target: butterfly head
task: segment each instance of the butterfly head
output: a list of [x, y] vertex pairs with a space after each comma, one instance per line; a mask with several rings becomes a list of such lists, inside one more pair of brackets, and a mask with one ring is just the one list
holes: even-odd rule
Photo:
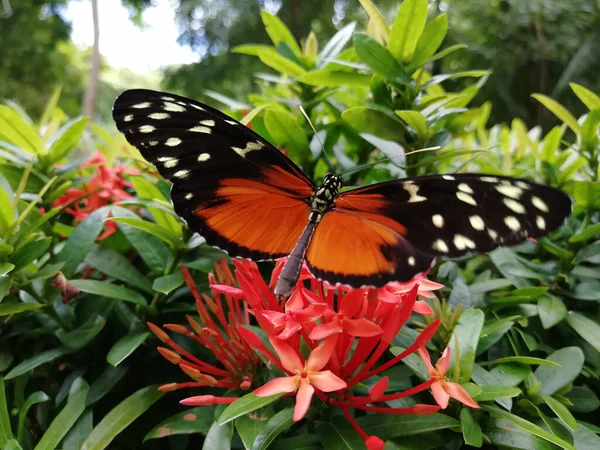
[[334, 173], [328, 173], [324, 176], [321, 188], [326, 188], [332, 191], [335, 190], [336, 194], [344, 185], [344, 181], [342, 176]]

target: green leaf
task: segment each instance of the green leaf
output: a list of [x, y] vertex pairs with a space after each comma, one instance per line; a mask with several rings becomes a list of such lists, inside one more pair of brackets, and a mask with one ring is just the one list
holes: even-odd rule
[[586, 387], [574, 386], [565, 396], [572, 404], [569, 408], [571, 411], [579, 413], [587, 413], [595, 410], [600, 407], [600, 401], [594, 392], [590, 389]]
[[144, 290], [149, 293], [153, 293], [152, 284], [129, 260], [119, 253], [113, 250], [103, 247], [99, 245], [95, 245], [86, 257], [85, 260], [88, 265], [109, 276]]
[[4, 188], [0, 185], [0, 232], [7, 230], [14, 223], [15, 219], [15, 212], [12, 206], [11, 200], [8, 194]]
[[417, 111], [407, 110], [401, 111], [396, 111], [396, 114], [410, 126], [417, 134], [418, 138], [423, 140], [427, 138], [428, 134], [428, 129], [425, 118], [421, 113]]
[[6, 381], [12, 379], [29, 372], [42, 365], [55, 360], [71, 352], [70, 349], [63, 347], [52, 349], [38, 353], [22, 361], [9, 372], [5, 377]]
[[267, 422], [262, 430], [256, 438], [252, 447], [252, 450], [266, 450], [274, 439], [281, 433], [289, 428], [293, 425], [293, 408], [285, 408], [277, 413], [271, 418]]
[[364, 441], [356, 431], [345, 418], [339, 416], [334, 418], [329, 422], [318, 422], [315, 427], [316, 432], [324, 449], [349, 450], [353, 450], [366, 449]]
[[148, 301], [139, 293], [126, 287], [96, 280], [82, 279], [78, 280], [71, 280], [70, 283], [81, 291], [91, 294], [124, 301], [146, 306]]
[[145, 331], [142, 331], [128, 334], [116, 342], [107, 354], [107, 362], [113, 366], [117, 366], [119, 364], [135, 351], [139, 346], [143, 344], [150, 335], [150, 333]]
[[389, 80], [403, 85], [407, 85], [411, 83], [411, 79], [404, 69], [394, 58], [386, 48], [382, 46], [374, 39], [364, 34], [358, 34], [353, 35], [353, 44], [357, 54], [361, 60], [371, 68], [374, 72], [379, 74]]
[[[482, 310], [476, 309], [468, 309], [463, 312], [453, 332], [448, 344], [451, 354], [450, 368], [448, 373], [452, 373], [457, 363], [457, 358], [459, 358], [459, 366], [460, 370], [459, 383], [470, 381], [478, 343], [481, 333], [485, 316]], [[459, 354], [457, 355], [455, 350], [458, 346]]]
[[275, 143], [284, 147], [288, 147], [293, 154], [298, 155], [306, 155], [309, 145], [306, 135], [301, 127], [296, 120], [293, 115], [286, 111], [278, 109], [269, 109], [264, 116], [264, 124]]
[[500, 278], [474, 283], [468, 287], [471, 294], [472, 295], [480, 294], [492, 291], [513, 285], [513, 281], [509, 279]]
[[246, 44], [242, 45], [236, 46], [231, 49], [231, 53], [247, 54], [246, 55], [258, 56], [262, 52], [268, 52], [277, 53], [277, 49], [274, 47], [269, 45], [255, 44]]
[[109, 365], [100, 376], [90, 386], [86, 402], [86, 406], [90, 406], [105, 396], [121, 379], [127, 372], [128, 368], [124, 366], [114, 367]]
[[481, 391], [473, 397], [477, 402], [488, 401], [494, 401], [498, 399], [505, 398], [510, 398], [515, 397], [521, 394], [521, 390], [517, 388], [508, 386], [486, 385], [481, 387]]
[[[582, 126], [581, 139], [581, 145], [583, 149], [591, 149], [595, 148], [598, 143], [598, 130], [600, 122], [600, 108], [589, 112]], [[572, 179], [569, 176], [568, 179]]]
[[166, 243], [173, 248], [177, 248], [182, 244], [178, 236], [174, 236], [173, 232], [157, 224], [140, 219], [124, 217], [112, 217], [110, 220], [128, 225], [151, 234]]
[[581, 128], [572, 114], [558, 102], [551, 98], [541, 94], [532, 94], [532, 97], [539, 101], [557, 117], [561, 120], [576, 134], [581, 134]]
[[331, 88], [344, 86], [362, 88], [368, 88], [371, 82], [371, 76], [353, 72], [329, 70], [322, 69], [308, 72], [303, 75], [298, 77], [297, 80], [302, 83], [314, 86], [332, 87]]
[[569, 238], [568, 243], [576, 243], [583, 242], [592, 238], [600, 234], [600, 223], [595, 223], [597, 224], [590, 225], [580, 232], [573, 235]]
[[541, 396], [544, 401], [562, 422], [573, 431], [577, 430], [578, 425], [575, 419], [568, 410], [566, 406], [561, 403], [557, 400], [549, 396], [543, 395]]
[[58, 330], [56, 334], [59, 339], [64, 346], [71, 349], [76, 350], [83, 348], [97, 336], [103, 328], [106, 323], [106, 319], [100, 315], [93, 313], [85, 323], [77, 329], [67, 332], [61, 329]]
[[44, 254], [51, 244], [52, 238], [46, 237], [47, 238], [40, 239], [25, 245], [16, 251], [11, 255], [10, 262], [15, 266], [13, 270], [17, 270], [30, 264]]
[[50, 147], [48, 155], [48, 160], [50, 161], [51, 165], [59, 162], [74, 148], [81, 138], [89, 120], [88, 118], [83, 116], [74, 119], [66, 123], [56, 134], [53, 138], [53, 142]]
[[23, 450], [18, 441], [14, 439], [10, 439], [6, 444], [6, 447], [4, 447], [4, 450]]
[[0, 303], [0, 317], [15, 314], [26, 311], [30, 311], [39, 309], [44, 307], [45, 305], [40, 304], [36, 304], [22, 303]]
[[580, 249], [571, 263], [575, 264], [586, 261], [587, 262], [596, 263], [600, 262], [600, 241], [596, 241]]
[[446, 14], [441, 14], [429, 23], [425, 25], [423, 32], [419, 38], [416, 45], [414, 54], [407, 69], [410, 73], [417, 68], [422, 66], [427, 59], [433, 56], [442, 43], [447, 33], [448, 19]]
[[305, 74], [306, 70], [301, 66], [296, 63], [277, 53], [267, 52], [261, 52], [258, 56], [261, 61], [268, 66], [279, 72], [283, 74], [290, 75], [295, 77], [299, 77]]
[[34, 450], [54, 450], [84, 411], [86, 406], [86, 397], [88, 392], [86, 388], [72, 397], [58, 415], [54, 419], [38, 443]]
[[261, 17], [266, 29], [266, 31], [274, 45], [276, 48], [282, 42], [286, 44], [291, 48], [295, 55], [299, 57], [302, 56], [302, 52], [298, 43], [286, 25], [277, 17], [262, 9], [261, 13]]
[[600, 97], [590, 90], [579, 84], [572, 82], [568, 84], [577, 96], [584, 104], [590, 111], [595, 109], [600, 108]]
[[231, 442], [232, 436], [231, 432], [232, 428], [230, 424], [219, 426], [217, 422], [213, 422], [209, 430], [202, 446], [202, 450], [231, 450]]
[[93, 411], [87, 408], [63, 440], [62, 450], [80, 450], [85, 440], [89, 435], [93, 428]]
[[542, 395], [552, 395], [560, 389], [572, 382], [580, 373], [583, 367], [584, 357], [582, 350], [577, 347], [567, 347], [558, 350], [548, 356], [547, 360], [560, 364], [561, 367], [547, 366], [540, 366], [534, 373], [537, 380], [542, 383], [539, 392]]
[[1, 263], [0, 264], [0, 277], [4, 277], [5, 276], [12, 271], [15, 267], [15, 265], [11, 263], [5, 262]]
[[367, 13], [369, 17], [369, 28], [372, 28], [376, 35], [381, 37], [383, 41], [387, 41], [389, 37], [389, 29], [383, 18], [381, 14], [373, 4], [370, 0], [358, 0], [363, 7]]
[[44, 392], [40, 391], [36, 391], [27, 397], [26, 401], [21, 407], [19, 411], [19, 421], [18, 436], [18, 440], [22, 442], [24, 434], [25, 428], [25, 421], [30, 408], [34, 405], [40, 403], [47, 402], [50, 398]]
[[13, 435], [10, 423], [10, 419], [7, 401], [6, 396], [4, 378], [0, 377], [0, 448], [4, 448], [6, 444], [9, 440], [13, 438]]
[[573, 433], [574, 441], [574, 445], [577, 450], [595, 450], [600, 448], [600, 437], [593, 432], [586, 426], [581, 426]]
[[382, 439], [388, 439], [426, 433], [437, 430], [456, 427], [460, 425], [457, 420], [449, 416], [438, 413], [425, 416], [397, 415], [383, 415], [377, 414], [365, 416], [358, 419], [358, 423], [368, 435], [375, 435]]
[[182, 434], [184, 435], [197, 433], [206, 434], [214, 422], [214, 414], [215, 408], [203, 406], [192, 408], [176, 414], [166, 419], [156, 426], [144, 436], [144, 441], [151, 439], [160, 438]]
[[356, 27], [356, 22], [351, 22], [339, 30], [325, 45], [318, 57], [316, 64], [317, 67], [320, 68], [327, 64], [331, 60], [335, 59], [339, 55], [343, 48], [352, 37], [353, 34]]
[[395, 58], [402, 61], [410, 61], [414, 55], [417, 42], [424, 30], [428, 12], [428, 5], [427, 0], [405, 0], [402, 4], [391, 28], [388, 44], [388, 49]]
[[596, 281], [592, 281], [588, 282], [581, 282], [575, 285], [574, 289], [571, 293], [571, 297], [581, 300], [600, 301], [600, 282]]
[[84, 443], [81, 450], [102, 450], [108, 447], [115, 437], [126, 428], [149, 408], [153, 404], [162, 397], [165, 393], [157, 390], [158, 385], [152, 385], [139, 390], [125, 399], [104, 416], [104, 418], [98, 423]]
[[490, 417], [486, 417], [482, 425], [483, 431], [490, 442], [500, 448], [506, 448], [528, 450], [555, 450], [556, 446], [548, 442], [525, 430], [511, 421], [505, 419]]
[[[174, 236], [174, 240], [176, 240], [182, 236], [182, 224], [171, 214], [157, 207], [153, 207], [149, 206], [148, 209], [156, 221], [156, 224], [167, 230], [170, 230]], [[160, 200], [165, 201], [167, 200], [163, 194], [157, 186], [140, 176], [141, 177], [133, 177], [132, 180], [136, 193], [140, 199], [153, 200]], [[126, 218], [131, 215], [125, 214]]]
[[557, 437], [538, 426], [522, 418], [494, 406], [488, 405], [481, 405], [482, 409], [492, 414], [509, 420], [518, 425], [519, 427], [528, 432], [568, 450], [575, 450], [575, 448], [569, 443]]
[[483, 361], [478, 364], [483, 365], [491, 365], [505, 363], [516, 363], [532, 365], [544, 365], [556, 367], [560, 367], [560, 364], [551, 360], [533, 357], [519, 356], [512, 356], [510, 357], [506, 357], [498, 358], [494, 360], [487, 361]]
[[249, 413], [265, 406], [279, 399], [284, 394], [280, 394], [268, 397], [256, 397], [253, 393], [249, 393], [240, 398], [227, 406], [220, 416], [217, 421], [219, 425], [223, 425], [241, 416]]
[[398, 142], [402, 140], [403, 128], [400, 118], [396, 121], [380, 111], [364, 107], [355, 107], [345, 110], [342, 114], [342, 118], [351, 126], [361, 133], [367, 133], [378, 137], [382, 139], [394, 141]]
[[545, 295], [539, 299], [537, 305], [538, 313], [544, 329], [548, 329], [560, 322], [564, 319], [567, 313], [566, 307], [560, 298], [550, 295]]
[[267, 422], [274, 414], [273, 409], [271, 408], [267, 408], [256, 413], [248, 414], [238, 417], [234, 422], [235, 428], [246, 449], [251, 448], [256, 438], [265, 426]]
[[[475, 364], [473, 368], [472, 379], [478, 385], [482, 388], [485, 386], [494, 386], [503, 384], [496, 376], [490, 372], [486, 371], [484, 368], [477, 364]], [[494, 401], [500, 405], [508, 410], [512, 409], [512, 405], [513, 403], [511, 398], [499, 398]]]
[[576, 312], [570, 311], [567, 316], [566, 320], [569, 325], [587, 342], [598, 351], [600, 352], [600, 326], [597, 321], [590, 319], [582, 314]]
[[[12, 284], [12, 278], [8, 276], [4, 276], [7, 274], [3, 273], [2, 264], [0, 264], [0, 302], [2, 301], [5, 296], [9, 294]], [[10, 267], [10, 263], [5, 263], [8, 264]], [[1, 304], [0, 306], [0, 311], [1, 309]], [[12, 270], [11, 268], [9, 271]]]
[[182, 285], [184, 281], [183, 276], [180, 270], [176, 270], [174, 273], [157, 278], [154, 281], [152, 287], [153, 290], [160, 292], [164, 294], [168, 294]]
[[460, 414], [461, 425], [463, 436], [465, 443], [471, 446], [479, 448], [482, 446], [483, 441], [483, 437], [480, 425], [472, 416], [468, 408], [462, 407]]
[[69, 237], [61, 252], [57, 255], [56, 262], [65, 262], [62, 271], [67, 279], [72, 278], [76, 270], [91, 249], [97, 238], [103, 230], [104, 222], [109, 212], [109, 208], [100, 208], [92, 213], [83, 221], [78, 225], [76, 229]]
[[462, 49], [467, 48], [467, 46], [462, 44], [457, 44], [446, 48], [429, 58], [421, 64], [423, 66], [440, 59], [454, 52]]
[[5, 139], [26, 152], [34, 155], [39, 154], [44, 154], [46, 150], [43, 140], [32, 125], [24, 121], [20, 114], [12, 108], [4, 105], [0, 105], [0, 129]]
[[55, 264], [47, 264], [41, 269], [37, 272], [28, 278], [29, 282], [36, 280], [41, 280], [51, 278], [57, 275], [60, 271], [64, 265], [64, 263], [57, 263]]

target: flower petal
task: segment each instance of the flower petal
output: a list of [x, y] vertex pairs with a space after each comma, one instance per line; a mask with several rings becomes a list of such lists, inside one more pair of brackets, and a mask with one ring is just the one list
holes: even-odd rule
[[255, 315], [261, 315], [267, 320], [274, 326], [280, 326], [284, 324], [286, 318], [286, 314], [276, 311], [266, 310], [261, 311], [257, 311]]
[[354, 289], [344, 296], [341, 301], [341, 305], [339, 311], [346, 317], [351, 318], [355, 316], [360, 310], [362, 306], [365, 295], [365, 289]]
[[386, 287], [382, 288], [377, 289], [377, 299], [381, 302], [394, 304], [398, 304], [400, 301], [400, 297], [399, 295], [389, 291]]
[[437, 404], [443, 409], [447, 407], [449, 402], [450, 396], [445, 390], [443, 385], [441, 381], [437, 381], [432, 384], [431, 389], [434, 398]]
[[307, 371], [313, 372], [317, 372], [321, 370], [328, 363], [335, 348], [338, 338], [337, 334], [329, 337], [321, 344], [316, 348], [312, 351], [308, 358], [306, 366]]
[[292, 377], [281, 377], [273, 379], [267, 382], [267, 383], [253, 391], [253, 394], [258, 397], [266, 397], [276, 395], [282, 393], [288, 393], [296, 391], [298, 387], [299, 377], [294, 376]]
[[277, 353], [280, 359], [282, 366], [287, 370], [291, 372], [298, 371], [302, 371], [304, 365], [300, 358], [294, 349], [286, 342], [275, 338], [269, 337], [269, 341]]
[[298, 321], [302, 322], [314, 321], [321, 317], [328, 306], [324, 303], [315, 303], [300, 311], [296, 312], [295, 316]]
[[314, 391], [314, 387], [307, 382], [302, 381], [300, 387], [296, 396], [296, 402], [294, 410], [293, 419], [294, 421], [298, 421], [302, 419], [305, 415], [308, 410]]
[[423, 301], [416, 301], [414, 305], [413, 310], [416, 314], [417, 313], [424, 315], [433, 315], [433, 311], [432, 309], [427, 302]]
[[291, 319], [288, 319], [286, 323], [285, 327], [281, 333], [277, 336], [278, 339], [283, 340], [287, 340], [299, 331], [302, 327], [300, 323], [295, 320]]
[[384, 394], [388, 387], [389, 383], [389, 376], [385, 376], [374, 384], [369, 391], [369, 398], [374, 401], [378, 400]]
[[435, 376], [437, 373], [436, 369], [432, 366], [430, 356], [426, 348], [423, 347], [418, 349], [419, 356], [420, 356], [426, 367], [429, 375], [431, 377]]
[[294, 292], [285, 304], [285, 312], [296, 312], [302, 310], [304, 306], [304, 302], [301, 290], [297, 289]]
[[308, 378], [311, 384], [320, 390], [324, 392], [331, 392], [343, 389], [347, 387], [346, 382], [341, 379], [328, 370], [325, 371], [309, 373]]
[[309, 338], [313, 340], [319, 340], [324, 339], [330, 336], [343, 331], [343, 327], [338, 320], [335, 320], [330, 322], [322, 324], [317, 325], [310, 333]]
[[470, 407], [475, 408], [479, 408], [479, 406], [469, 395], [466, 391], [460, 384], [451, 382], [446, 382], [445, 385], [446, 392], [450, 395], [449, 396]]
[[383, 333], [383, 330], [380, 326], [365, 318], [359, 319], [345, 319], [343, 322], [343, 328], [346, 333], [352, 336], [359, 337], [371, 337], [379, 335]]
[[384, 441], [376, 436], [370, 436], [365, 440], [365, 444], [367, 448], [367, 450], [384, 450], [385, 446], [385, 445]]
[[232, 296], [236, 298], [244, 298], [244, 292], [239, 288], [225, 285], [215, 284], [211, 284], [210, 287], [212, 291], [223, 294]]
[[448, 370], [450, 363], [451, 354], [450, 349], [448, 346], [444, 351], [441, 356], [438, 360], [436, 364], [436, 368], [439, 372], [440, 375], [445, 375]]

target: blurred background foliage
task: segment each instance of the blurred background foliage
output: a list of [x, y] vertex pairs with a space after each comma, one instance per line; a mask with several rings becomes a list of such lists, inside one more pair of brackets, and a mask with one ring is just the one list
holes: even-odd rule
[[[520, 117], [528, 127], [540, 124], [546, 129], [557, 123], [555, 118], [529, 95], [535, 92], [550, 95], [578, 115], [584, 112], [581, 105], [569, 95], [568, 82], [576, 82], [592, 88], [600, 84], [600, 2], [596, 0], [538, 0], [523, 2], [519, 0], [436, 0], [430, 3], [430, 19], [441, 13], [449, 15], [449, 29], [443, 47], [457, 43], [466, 44], [470, 51], [456, 53], [437, 62], [432, 69], [432, 74], [473, 69], [490, 69], [494, 72], [477, 97], [477, 103], [493, 102], [489, 125], [509, 121], [514, 117]], [[154, 74], [135, 74], [128, 70], [102, 65], [99, 92], [96, 104], [99, 121], [108, 123], [110, 108], [117, 92], [131, 85], [160, 88], [208, 101], [203, 92], [208, 89], [242, 100], [252, 91], [256, 73], [265, 68], [258, 59], [247, 55], [230, 53], [232, 47], [250, 42], [267, 44], [269, 40], [260, 19], [260, 8], [277, 14], [299, 39], [312, 30], [321, 42], [352, 20], [365, 21], [366, 14], [357, 1], [347, 0], [180, 0], [172, 2], [180, 31], [179, 44], [191, 47], [198, 56], [197, 63], [162, 68]], [[60, 105], [68, 116], [79, 112], [89, 70], [91, 50], [77, 48], [70, 40], [70, 23], [62, 16], [68, 0], [33, 0], [26, 2], [11, 1], [12, 15], [0, 19], [0, 100], [13, 100], [34, 116], [39, 114], [55, 86], [62, 85]], [[152, 5], [152, 0], [122, 0], [134, 23], [143, 26], [142, 12]], [[393, 0], [381, 0], [376, 4], [388, 22], [396, 15], [400, 2]], [[102, 33], [119, 33], [107, 23], [100, 23]], [[465, 81], [460, 79], [455, 81], [457, 90]]]

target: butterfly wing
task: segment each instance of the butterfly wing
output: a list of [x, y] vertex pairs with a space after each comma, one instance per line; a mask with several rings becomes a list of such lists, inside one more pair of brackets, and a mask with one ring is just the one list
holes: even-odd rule
[[342, 282], [353, 286], [366, 285], [381, 285], [393, 280], [406, 281], [426, 269], [435, 256], [456, 257], [471, 252], [485, 252], [502, 245], [513, 245], [530, 238], [542, 236], [559, 227], [571, 211], [571, 200], [561, 191], [545, 186], [511, 178], [472, 174], [417, 177], [372, 185], [344, 192], [336, 201], [333, 211], [327, 213], [317, 229], [307, 253], [307, 263], [312, 273], [327, 281]]
[[113, 108], [113, 118], [126, 139], [141, 152], [142, 156], [155, 166], [161, 175], [173, 183], [171, 194], [175, 212], [186, 221], [190, 229], [201, 234], [210, 245], [216, 246], [235, 256], [258, 260], [278, 258], [289, 254], [305, 226], [309, 212], [308, 199], [313, 191], [314, 185], [291, 160], [253, 131], [226, 115], [206, 105], [174, 94], [137, 89], [127, 91], [118, 97]]

